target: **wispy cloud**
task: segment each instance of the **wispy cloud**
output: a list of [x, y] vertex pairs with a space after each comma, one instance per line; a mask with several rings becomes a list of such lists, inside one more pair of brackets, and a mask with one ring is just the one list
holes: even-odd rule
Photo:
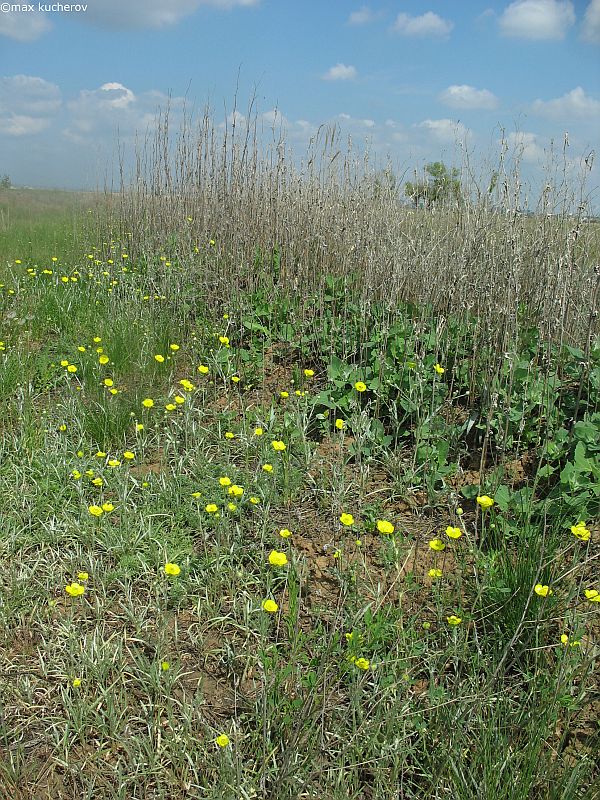
[[405, 13], [400, 13], [397, 17], [391, 29], [400, 35], [412, 37], [425, 37], [432, 36], [443, 37], [448, 35], [455, 25], [450, 21], [445, 20], [433, 12], [429, 11], [420, 16], [411, 16]]
[[586, 10], [581, 28], [581, 38], [585, 41], [592, 43], [600, 43], [600, 0], [591, 0]]
[[562, 96], [557, 98], [546, 101], [539, 99], [535, 100], [531, 107], [533, 111], [541, 115], [557, 119], [562, 119], [566, 120], [576, 117], [588, 119], [592, 117], [596, 118], [600, 117], [600, 101], [586, 94], [582, 87], [579, 86]]
[[446, 105], [454, 108], [465, 109], [493, 109], [497, 107], [498, 103], [496, 96], [490, 91], [486, 89], [480, 89], [467, 85], [451, 85], [439, 95], [440, 100]]
[[360, 9], [351, 13], [348, 20], [348, 24], [353, 25], [362, 25], [367, 24], [375, 20], [378, 15], [373, 12], [368, 6], [362, 6]]
[[355, 67], [350, 65], [346, 65], [341, 62], [330, 68], [322, 77], [323, 80], [337, 81], [338, 80], [349, 80], [354, 79], [357, 75], [357, 71]]
[[507, 36], [533, 40], [562, 40], [575, 21], [575, 15], [573, 4], [570, 0], [516, 0], [506, 7], [499, 21], [501, 32]]
[[38, 39], [52, 29], [52, 25], [47, 15], [42, 12], [33, 10], [25, 13], [17, 11], [8, 11], [0, 12], [0, 35], [22, 42], [30, 42]]

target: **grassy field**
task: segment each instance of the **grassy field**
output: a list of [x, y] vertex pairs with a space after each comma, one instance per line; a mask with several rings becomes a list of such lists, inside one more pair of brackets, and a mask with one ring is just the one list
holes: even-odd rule
[[[597, 323], [596, 230], [568, 218], [525, 220], [475, 210], [436, 214], [379, 207], [371, 194], [363, 233], [352, 228], [356, 205], [347, 204], [348, 234], [325, 224], [315, 234], [310, 205], [284, 199], [270, 233], [241, 189], [235, 218], [223, 212], [222, 196], [186, 195], [179, 188], [159, 199], [132, 193], [109, 216], [88, 215], [89, 197], [15, 191], [0, 196], [2, 235], [0, 274], [0, 490], [3, 502], [0, 547], [0, 798], [155, 800], [258, 798], [529, 800], [591, 800], [600, 796], [599, 750], [600, 348]], [[386, 218], [402, 247], [381, 233]]]

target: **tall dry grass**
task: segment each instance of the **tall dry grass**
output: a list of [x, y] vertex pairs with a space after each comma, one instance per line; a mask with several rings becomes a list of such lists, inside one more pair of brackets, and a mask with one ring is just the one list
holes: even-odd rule
[[[600, 225], [587, 219], [586, 180], [593, 158], [585, 160], [578, 185], [568, 182], [566, 150], [554, 156], [546, 168], [547, 182], [533, 215], [521, 213], [525, 190], [520, 175], [521, 158], [504, 141], [494, 166], [476, 176], [467, 154], [463, 152], [462, 199], [425, 210], [411, 208], [403, 195], [403, 180], [389, 166], [378, 170], [367, 155], [358, 155], [336, 128], [321, 128], [301, 160], [287, 146], [284, 129], [274, 127], [266, 136], [251, 105], [249, 114], [219, 127], [208, 109], [198, 121], [187, 116], [179, 129], [173, 130], [168, 109], [163, 112], [155, 132], [138, 149], [133, 179], [124, 179], [118, 201], [111, 197], [111, 235], [125, 241], [135, 257], [152, 260], [160, 249], [191, 269], [199, 268], [195, 245], [215, 239], [218, 258], [197, 275], [205, 297], [223, 297], [223, 293], [262, 287], [305, 294], [320, 288], [326, 275], [344, 276], [362, 302], [385, 299], [392, 309], [401, 300], [429, 308], [442, 319], [452, 315], [472, 314], [480, 321], [477, 330], [490, 353], [508, 351], [523, 326], [538, 326], [542, 337], [587, 348], [598, 327]], [[270, 255], [276, 247], [281, 262], [277, 274], [258, 268], [257, 253]]]

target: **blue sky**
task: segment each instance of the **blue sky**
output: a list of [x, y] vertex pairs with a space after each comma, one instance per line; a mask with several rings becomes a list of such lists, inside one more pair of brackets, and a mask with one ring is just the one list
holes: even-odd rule
[[453, 161], [455, 141], [461, 140], [481, 159], [497, 151], [500, 128], [504, 129], [511, 145], [522, 148], [524, 164], [534, 175], [553, 140], [560, 144], [568, 130], [572, 165], [598, 145], [600, 126], [600, 0], [516, 0], [512, 2], [427, 2], [288, 0], [87, 0], [87, 10], [20, 10], [15, 3], [0, 5], [0, 173], [8, 172], [17, 184], [74, 188], [91, 187], [102, 180], [118, 139], [126, 149], [132, 146], [136, 133], [151, 129], [157, 108], [171, 95], [176, 120], [185, 98], [199, 109], [210, 99], [217, 125], [231, 109], [237, 83], [239, 109], [243, 113], [253, 92], [267, 125], [277, 107], [291, 146], [301, 153], [320, 124], [335, 123], [356, 142], [368, 141], [371, 151], [409, 170], [441, 157]]

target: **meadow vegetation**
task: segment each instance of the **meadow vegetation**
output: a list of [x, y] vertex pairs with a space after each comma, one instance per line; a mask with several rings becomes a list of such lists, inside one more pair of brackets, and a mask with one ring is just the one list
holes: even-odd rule
[[0, 277], [0, 489], [3, 500], [0, 549], [0, 798], [231, 799], [238, 798], [589, 800], [600, 796], [598, 713], [600, 486], [600, 328], [598, 324], [600, 230], [586, 218], [585, 198], [559, 179], [545, 192], [535, 215], [523, 216], [517, 167], [503, 150], [493, 182], [462, 171], [462, 194], [425, 210], [408, 204], [391, 170], [375, 170], [324, 130], [303, 163], [294, 165], [278, 132], [265, 148], [252, 125], [219, 131], [208, 115], [173, 138], [167, 117], [139, 155], [134, 184], [98, 203], [79, 195], [76, 222], [68, 199], [35, 215], [30, 194], [17, 213], [15, 189], [0, 195], [2, 234]]

